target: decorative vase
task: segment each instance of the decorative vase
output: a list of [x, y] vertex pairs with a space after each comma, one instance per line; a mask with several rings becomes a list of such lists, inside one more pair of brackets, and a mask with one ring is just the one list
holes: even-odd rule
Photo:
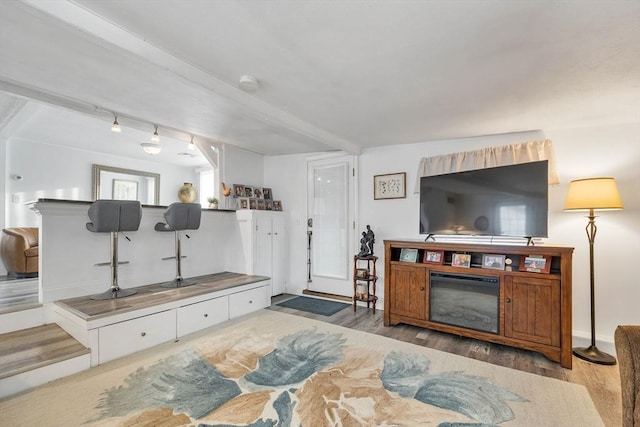
[[184, 183], [184, 185], [179, 189], [178, 196], [180, 200], [185, 203], [194, 203], [197, 198], [197, 193], [195, 189], [191, 183]]

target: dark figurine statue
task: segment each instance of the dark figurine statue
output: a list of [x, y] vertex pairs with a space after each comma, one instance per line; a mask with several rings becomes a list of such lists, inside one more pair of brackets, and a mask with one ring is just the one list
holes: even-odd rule
[[360, 241], [360, 251], [357, 256], [360, 257], [373, 257], [374, 253], [375, 233], [371, 230], [370, 225], [366, 225], [367, 230], [362, 232], [362, 237]]

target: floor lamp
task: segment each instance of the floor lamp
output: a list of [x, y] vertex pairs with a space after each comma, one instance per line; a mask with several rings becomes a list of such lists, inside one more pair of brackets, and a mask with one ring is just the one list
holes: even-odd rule
[[591, 346], [584, 348], [573, 348], [573, 354], [580, 358], [594, 363], [606, 365], [616, 365], [616, 359], [612, 356], [599, 350], [596, 346], [595, 331], [595, 304], [594, 281], [594, 245], [597, 229], [595, 222], [594, 210], [619, 210], [623, 207], [614, 178], [592, 178], [575, 180], [570, 183], [565, 204], [565, 210], [587, 210], [589, 213], [588, 217], [589, 221], [586, 227], [586, 231], [589, 243], [590, 281], [591, 323]]

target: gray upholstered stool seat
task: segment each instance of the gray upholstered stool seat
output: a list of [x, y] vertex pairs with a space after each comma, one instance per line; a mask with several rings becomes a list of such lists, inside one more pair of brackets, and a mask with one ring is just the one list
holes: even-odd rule
[[[175, 234], [175, 256], [162, 259], [176, 259], [176, 276], [173, 281], [165, 283], [160, 286], [167, 287], [181, 287], [195, 284], [197, 282], [190, 280], [186, 280], [182, 277], [181, 268], [181, 260], [183, 257], [181, 251], [181, 232], [188, 230], [197, 230], [200, 226], [202, 208], [200, 204], [175, 202], [170, 205], [165, 211], [164, 216], [166, 223], [159, 222], [155, 226], [155, 231], [173, 231]], [[191, 238], [186, 233], [186, 238]]]
[[108, 263], [101, 263], [96, 265], [111, 265], [111, 286], [109, 290], [103, 293], [91, 296], [91, 299], [96, 299], [100, 300], [105, 299], [119, 298], [135, 294], [137, 291], [129, 289], [120, 289], [118, 282], [118, 265], [129, 263], [127, 262], [118, 262], [118, 233], [129, 231], [137, 231], [140, 225], [142, 212], [140, 202], [136, 201], [106, 200], [97, 200], [90, 207], [88, 211], [88, 215], [91, 222], [87, 223], [86, 227], [89, 231], [99, 233], [110, 233], [111, 243], [111, 261]]

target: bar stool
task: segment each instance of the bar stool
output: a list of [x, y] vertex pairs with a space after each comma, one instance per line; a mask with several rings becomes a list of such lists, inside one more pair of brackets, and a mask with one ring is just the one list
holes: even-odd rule
[[97, 200], [90, 207], [88, 211], [88, 215], [91, 222], [87, 223], [86, 227], [89, 231], [101, 233], [106, 232], [110, 233], [111, 262], [94, 264], [97, 266], [111, 266], [111, 285], [110, 289], [103, 293], [89, 297], [94, 300], [102, 300], [118, 298], [129, 296], [137, 293], [137, 291], [132, 289], [120, 289], [118, 282], [118, 265], [123, 264], [128, 264], [128, 261], [118, 261], [118, 233], [128, 231], [137, 231], [140, 225], [142, 212], [140, 202], [136, 201], [108, 200]]
[[[163, 287], [174, 288], [193, 285], [198, 282], [191, 280], [186, 280], [182, 277], [181, 270], [181, 259], [186, 257], [181, 255], [181, 232], [187, 230], [197, 230], [200, 225], [202, 208], [200, 204], [175, 202], [170, 205], [165, 211], [164, 216], [166, 223], [159, 222], [155, 226], [155, 230], [163, 232], [172, 230], [175, 234], [175, 256], [162, 258], [164, 260], [176, 258], [176, 276], [174, 280], [160, 285]], [[186, 233], [185, 233], [186, 238], [191, 238]]]

